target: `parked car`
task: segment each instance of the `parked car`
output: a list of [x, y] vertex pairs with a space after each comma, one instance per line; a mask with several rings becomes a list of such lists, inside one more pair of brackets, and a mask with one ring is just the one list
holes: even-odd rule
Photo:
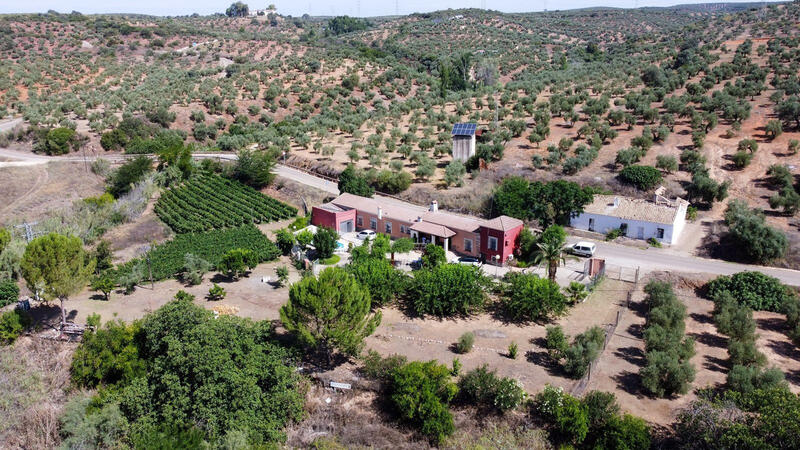
[[478, 267], [482, 266], [483, 263], [478, 258], [472, 257], [468, 257], [464, 256], [466, 257], [459, 257], [457, 261], [458, 264], [470, 265]]
[[369, 239], [373, 239], [377, 236], [376, 235], [375, 231], [371, 230], [362, 230], [357, 234], [357, 238], [362, 240]]
[[596, 246], [594, 243], [581, 241], [575, 244], [571, 247], [571, 253], [579, 256], [592, 257], [596, 250]]

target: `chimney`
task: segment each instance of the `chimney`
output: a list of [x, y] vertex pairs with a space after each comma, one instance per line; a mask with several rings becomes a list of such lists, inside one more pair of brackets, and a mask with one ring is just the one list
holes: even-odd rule
[[377, 214], [378, 216], [378, 220], [381, 220], [383, 217], [383, 212], [382, 207], [378, 206]]
[[620, 203], [620, 199], [619, 197], [615, 197], [614, 199], [614, 203], [613, 204], [614, 208], [616, 208], [618, 207]]
[[433, 212], [438, 212], [438, 202], [435, 200], [433, 200], [430, 205], [430, 211]]
[[422, 218], [423, 217], [419, 216], [418, 215], [417, 222], [422, 222]]

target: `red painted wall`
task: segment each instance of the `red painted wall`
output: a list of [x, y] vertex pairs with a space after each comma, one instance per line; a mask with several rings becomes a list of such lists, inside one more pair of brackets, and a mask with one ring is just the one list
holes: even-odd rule
[[[481, 253], [487, 262], [494, 262], [494, 255], [500, 255], [500, 262], [506, 262], [513, 253], [518, 245], [518, 238], [523, 226], [521, 225], [505, 232], [498, 230], [490, 229], [482, 226], [480, 230], [481, 236]], [[498, 238], [498, 251], [489, 251], [489, 236]]]
[[338, 226], [342, 221], [351, 220], [353, 221], [354, 229], [355, 231], [355, 219], [356, 211], [352, 210], [337, 212], [330, 211], [317, 207], [313, 207], [312, 210], [311, 224], [320, 227], [325, 227], [332, 228], [338, 232], [341, 231]]

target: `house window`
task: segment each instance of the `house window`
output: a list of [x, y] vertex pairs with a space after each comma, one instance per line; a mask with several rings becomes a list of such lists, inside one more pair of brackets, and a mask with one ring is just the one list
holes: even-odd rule
[[401, 225], [400, 228], [400, 233], [402, 234], [406, 234], [406, 227], [403, 225]]
[[370, 218], [370, 228], [374, 230], [377, 230], [377, 219], [373, 218]]
[[391, 234], [392, 232], [392, 223], [390, 222], [386, 222], [385, 225], [385, 231], [387, 234]]
[[662, 228], [657, 228], [657, 231], [656, 236], [658, 239], [662, 239], [664, 238], [665, 230]]
[[498, 239], [495, 237], [489, 236], [488, 239], [488, 249], [492, 251], [497, 251], [498, 249]]
[[628, 228], [628, 224], [626, 223], [621, 223], [619, 228], [625, 236], [626, 235], [627, 235]]
[[471, 253], [473, 250], [473, 241], [470, 239], [464, 239], [464, 251], [467, 252]]
[[357, 226], [359, 227], [363, 227], [363, 218], [362, 216], [358, 216], [357, 219]]
[[589, 221], [588, 230], [590, 231], [594, 231], [595, 223], [594, 218], [590, 218]]

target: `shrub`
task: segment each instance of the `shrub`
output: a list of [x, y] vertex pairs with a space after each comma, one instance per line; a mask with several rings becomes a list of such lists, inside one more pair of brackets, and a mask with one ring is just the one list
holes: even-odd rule
[[578, 445], [586, 438], [588, 431], [588, 416], [586, 407], [577, 399], [563, 392], [563, 388], [557, 388], [547, 385], [542, 392], [536, 395], [534, 402], [535, 410], [549, 423], [553, 425], [557, 439]]
[[349, 193], [365, 197], [371, 197], [374, 193], [374, 189], [370, 186], [366, 177], [352, 165], [350, 165], [339, 175], [338, 182], [338, 188], [341, 193]]
[[442, 317], [457, 315], [468, 315], [482, 308], [486, 300], [486, 295], [484, 291], [488, 283], [486, 278], [478, 267], [455, 264], [443, 264], [430, 269], [418, 270], [410, 283], [409, 296], [413, 310], [418, 314], [422, 315], [427, 314]]
[[379, 257], [370, 257], [357, 260], [351, 258], [351, 263], [346, 267], [347, 271], [352, 274], [359, 283], [368, 289], [371, 299], [373, 307], [380, 307], [389, 304], [399, 297], [403, 296], [411, 280], [401, 271], [393, 267], [385, 257], [381, 256]]
[[434, 268], [447, 262], [445, 250], [441, 247], [431, 243], [426, 245], [421, 259], [423, 268]]
[[595, 326], [583, 333], [575, 336], [572, 344], [567, 349], [564, 354], [565, 355], [564, 370], [572, 378], [580, 378], [585, 375], [590, 365], [599, 355], [604, 343], [605, 337], [605, 332], [602, 328]]
[[283, 255], [288, 255], [293, 247], [295, 242], [294, 235], [286, 229], [281, 229], [276, 232], [275, 237], [275, 242], [277, 246], [280, 250]]
[[119, 320], [107, 322], [103, 328], [84, 334], [82, 342], [75, 352], [70, 369], [72, 381], [83, 387], [92, 388], [102, 385], [109, 386], [119, 384], [127, 384], [145, 373], [145, 361], [141, 359], [135, 342], [135, 338], [140, 329], [140, 321], [127, 324]]
[[183, 277], [184, 281], [191, 285], [197, 285], [201, 283], [204, 276], [212, 267], [210, 263], [204, 259], [197, 256], [191, 253], [186, 253], [185, 258]]
[[797, 296], [790, 289], [783, 285], [778, 279], [756, 271], [747, 271], [737, 273], [731, 276], [719, 276], [706, 285], [708, 298], [717, 299], [724, 291], [728, 291], [740, 304], [754, 310], [764, 310], [782, 313], [784, 304]]
[[751, 366], [735, 364], [728, 373], [726, 380], [728, 388], [733, 391], [745, 394], [749, 394], [757, 390], [767, 390], [775, 388], [787, 388], [783, 372], [777, 368], [773, 368], [763, 369], [757, 366]]
[[732, 161], [737, 168], [744, 168], [748, 166], [752, 160], [753, 154], [749, 152], [743, 151], [737, 151], [732, 157]]
[[650, 190], [662, 181], [662, 175], [660, 171], [653, 167], [649, 166], [629, 165], [622, 170], [619, 174], [620, 179], [624, 182], [634, 185], [638, 190]]
[[452, 415], [447, 407], [458, 392], [457, 386], [449, 381], [450, 375], [448, 368], [433, 361], [428, 362], [411, 362], [393, 370], [390, 391], [391, 402], [405, 421], [419, 429], [422, 433], [438, 443], [448, 436], [452, 434], [455, 429]]
[[518, 347], [517, 343], [512, 341], [509, 345], [508, 348], [508, 357], [511, 359], [517, 359], [518, 353]]
[[224, 299], [226, 295], [225, 289], [218, 285], [219, 284], [214, 283], [211, 288], [209, 288], [208, 296], [209, 300], [218, 301]]
[[370, 378], [380, 380], [386, 382], [390, 380], [392, 375], [395, 370], [403, 366], [407, 363], [407, 357], [396, 354], [388, 356], [384, 358], [377, 352], [373, 350], [369, 350], [366, 356], [363, 357], [363, 363], [362, 370], [365, 375]]
[[17, 309], [0, 314], [0, 344], [9, 345], [13, 343], [32, 323], [30, 316], [25, 312]]
[[13, 303], [17, 302], [19, 298], [19, 288], [17, 284], [14, 280], [10, 279], [0, 280], [0, 308]]
[[556, 325], [552, 326], [547, 326], [546, 330], [545, 347], [548, 351], [548, 355], [553, 361], [557, 362], [564, 357], [566, 352], [569, 347], [568, 337], [564, 332], [560, 325]]
[[120, 166], [109, 178], [108, 183], [108, 192], [117, 198], [129, 192], [132, 185], [144, 179], [145, 175], [152, 171], [152, 161], [146, 156], [140, 156]]
[[522, 321], [544, 320], [548, 318], [561, 315], [566, 311], [568, 300], [561, 291], [558, 284], [546, 278], [541, 278], [534, 274], [522, 274], [510, 272], [506, 277], [507, 282], [503, 299], [503, 305], [506, 312], [513, 320]]
[[219, 263], [216, 266], [219, 271], [226, 274], [230, 278], [236, 279], [245, 274], [248, 270], [255, 268], [259, 261], [257, 255], [253, 250], [242, 248], [234, 248], [225, 253], [220, 259]]
[[474, 344], [474, 334], [471, 332], [464, 332], [459, 338], [455, 346], [457, 352], [461, 354], [469, 353], [472, 349]]

